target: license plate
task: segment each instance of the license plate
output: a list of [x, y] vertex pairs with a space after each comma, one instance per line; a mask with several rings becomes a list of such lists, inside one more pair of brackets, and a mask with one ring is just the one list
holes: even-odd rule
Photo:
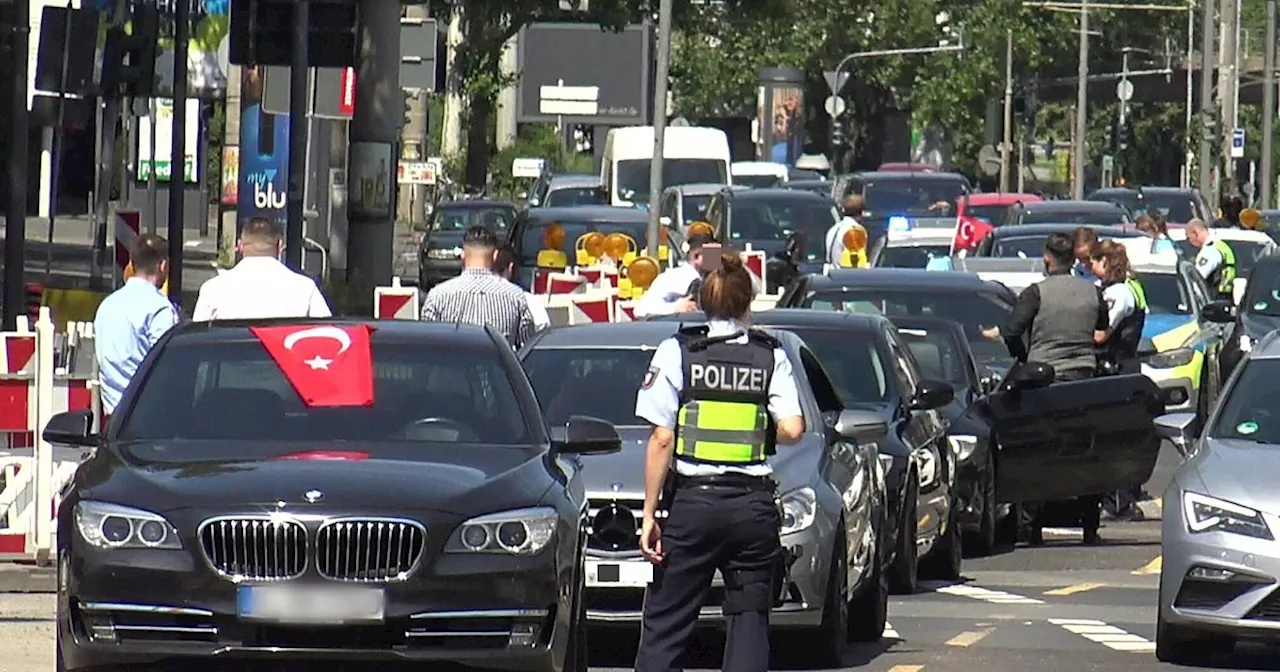
[[653, 565], [646, 561], [604, 562], [587, 560], [586, 565], [586, 586], [591, 587], [644, 587], [653, 581]]
[[341, 588], [274, 585], [254, 585], [239, 587], [237, 598], [237, 612], [241, 619], [282, 623], [316, 624], [381, 623], [385, 615], [385, 595], [381, 588]]

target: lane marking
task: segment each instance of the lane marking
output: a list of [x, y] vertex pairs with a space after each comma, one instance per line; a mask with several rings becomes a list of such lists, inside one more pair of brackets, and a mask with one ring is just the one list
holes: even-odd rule
[[994, 632], [996, 628], [992, 627], [980, 630], [965, 632], [961, 633], [947, 641], [945, 645], [960, 647], [969, 647], [979, 642]]
[[949, 585], [936, 588], [935, 592], [971, 598], [996, 604], [1044, 604], [1042, 600], [1027, 597], [1002, 591], [992, 590], [970, 585]]
[[918, 672], [924, 669], [924, 666], [920, 665], [896, 665], [891, 667], [888, 672]]
[[1047, 527], [1042, 528], [1042, 535], [1047, 536], [1081, 536], [1082, 532], [1080, 528]]
[[1162, 556], [1158, 556], [1144, 566], [1130, 573], [1133, 575], [1145, 575], [1160, 574], [1162, 567]]
[[1075, 634], [1118, 651], [1152, 653], [1155, 649], [1155, 643], [1144, 638], [1098, 620], [1086, 619], [1058, 619], [1050, 618], [1049, 622]]
[[890, 623], [886, 622], [884, 630], [882, 634], [882, 638], [897, 640], [902, 640], [904, 639]]
[[1108, 584], [1100, 583], [1086, 582], [1046, 591], [1042, 594], [1049, 596], [1067, 596], [1092, 590], [1104, 587]]

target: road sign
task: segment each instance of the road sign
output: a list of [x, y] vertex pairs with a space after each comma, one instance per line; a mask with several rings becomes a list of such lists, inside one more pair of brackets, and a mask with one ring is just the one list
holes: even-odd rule
[[512, 176], [518, 178], [538, 178], [546, 171], [546, 164], [545, 159], [524, 157], [514, 159], [512, 165]]
[[1123, 102], [1127, 102], [1132, 99], [1134, 91], [1134, 85], [1129, 79], [1122, 79], [1117, 83], [1116, 94], [1119, 101]]
[[539, 93], [539, 113], [546, 115], [585, 116], [594, 116], [598, 114], [599, 86], [564, 86], [564, 80], [559, 80], [556, 86], [541, 86]]
[[1231, 158], [1243, 158], [1244, 154], [1245, 132], [1244, 128], [1235, 128], [1232, 135]]
[[837, 96], [833, 95], [828, 97], [824, 103], [824, 109], [832, 118], [837, 117], [844, 113], [846, 109], [846, 104], [844, 100]]
[[833, 95], [839, 94], [846, 84], [849, 77], [848, 73], [841, 71], [824, 71], [824, 78], [829, 87], [830, 91]]

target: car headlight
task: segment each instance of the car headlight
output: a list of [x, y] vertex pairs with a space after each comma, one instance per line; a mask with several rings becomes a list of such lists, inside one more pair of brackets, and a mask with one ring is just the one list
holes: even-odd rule
[[81, 537], [92, 546], [103, 549], [150, 549], [179, 550], [183, 548], [176, 529], [162, 516], [146, 511], [109, 503], [85, 500], [77, 503], [74, 512], [75, 523]]
[[784, 494], [781, 498], [782, 516], [781, 534], [788, 534], [803, 531], [812, 525], [816, 517], [816, 494], [810, 487], [803, 487]]
[[1150, 356], [1145, 363], [1155, 368], [1160, 368], [1164, 369], [1180, 367], [1190, 363], [1193, 359], [1196, 351], [1191, 348], [1178, 348]]
[[939, 472], [938, 460], [932, 451], [923, 448], [916, 451], [916, 456], [918, 464], [919, 478], [919, 488], [923, 490], [929, 488], [938, 480]]
[[1247, 334], [1241, 334], [1239, 338], [1239, 349], [1243, 352], [1250, 352], [1255, 341]]
[[1273, 536], [1266, 522], [1259, 511], [1220, 499], [1192, 492], [1185, 492], [1184, 497], [1184, 516], [1189, 530], [1193, 533], [1212, 531], [1228, 532], [1273, 541]]
[[948, 435], [948, 441], [955, 459], [954, 461], [958, 463], [966, 461], [976, 449], [977, 439], [976, 435]]
[[471, 519], [460, 526], [446, 546], [446, 552], [461, 553], [492, 553], [522, 555], [535, 555], [547, 547], [553, 538], [559, 517], [556, 511], [549, 507], [536, 507], [495, 513]]
[[445, 260], [455, 260], [461, 258], [461, 248], [433, 248], [427, 249], [425, 254], [428, 259]]

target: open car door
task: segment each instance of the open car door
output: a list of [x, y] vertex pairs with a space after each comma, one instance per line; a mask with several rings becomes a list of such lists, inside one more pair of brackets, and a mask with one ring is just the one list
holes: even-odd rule
[[1152, 421], [1165, 410], [1158, 387], [1145, 375], [1133, 374], [1050, 384], [1048, 380], [1009, 382], [1020, 377], [1023, 367], [1015, 366], [997, 391], [978, 401], [978, 409], [989, 421], [999, 446], [997, 491], [1000, 502], [1059, 500], [1128, 488], [1147, 481], [1154, 467], [1161, 446]]

